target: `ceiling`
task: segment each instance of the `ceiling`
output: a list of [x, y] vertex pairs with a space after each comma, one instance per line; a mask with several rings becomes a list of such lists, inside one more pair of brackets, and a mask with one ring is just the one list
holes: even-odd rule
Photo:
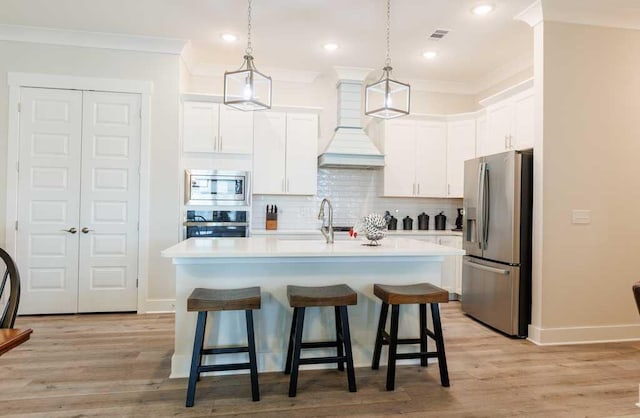
[[[391, 55], [395, 76], [418, 80], [433, 80], [468, 83], [477, 81], [514, 61], [532, 61], [532, 29], [526, 24], [512, 18], [531, 4], [532, 0], [490, 0], [496, 7], [494, 12], [484, 18], [473, 15], [470, 10], [480, 0], [396, 0], [392, 2]], [[193, 59], [197, 65], [221, 64], [232, 70], [240, 65], [246, 42], [247, 2], [238, 0], [3, 0], [0, 9], [0, 24], [5, 24], [183, 39], [191, 41]], [[381, 69], [385, 56], [385, 23], [386, 1], [380, 0], [253, 0], [253, 40], [255, 61], [259, 69], [273, 68], [325, 72], [337, 65]], [[435, 29], [447, 29], [451, 31], [443, 40], [436, 42], [426, 39]], [[236, 44], [225, 43], [219, 36], [226, 31], [239, 35]], [[329, 54], [321, 47], [325, 42], [336, 42], [340, 49]], [[430, 62], [421, 56], [425, 50], [436, 50], [439, 56]]]

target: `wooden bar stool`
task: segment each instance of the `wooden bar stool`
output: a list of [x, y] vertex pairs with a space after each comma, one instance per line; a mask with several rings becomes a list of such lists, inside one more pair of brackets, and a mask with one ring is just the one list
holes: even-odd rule
[[[254, 402], [259, 400], [259, 391], [253, 317], [252, 309], [260, 309], [261, 305], [260, 287], [251, 287], [240, 289], [212, 289], [196, 288], [189, 297], [187, 301], [187, 312], [198, 312], [193, 352], [187, 394], [186, 406], [190, 408], [194, 404], [196, 384], [202, 372], [249, 369], [251, 374], [252, 398]], [[230, 311], [233, 310], [245, 310], [248, 345], [219, 348], [204, 348], [204, 341], [207, 313], [214, 311]], [[239, 353], [248, 352], [250, 362], [202, 366], [202, 356], [206, 355]]]
[[[356, 392], [356, 387], [347, 305], [357, 305], [357, 293], [346, 284], [315, 287], [287, 286], [287, 295], [290, 306], [294, 308], [286, 363], [284, 373], [290, 375], [289, 397], [296, 397], [299, 366], [305, 364], [337, 363], [339, 370], [344, 370], [344, 362], [347, 366], [348, 386], [350, 392]], [[335, 313], [336, 341], [302, 342], [305, 308], [310, 307], [324, 307], [333, 305]], [[314, 348], [326, 348], [328, 347], [337, 347], [337, 356], [326, 357], [300, 358], [301, 349]]]
[[[444, 343], [439, 310], [439, 303], [448, 303], [448, 291], [427, 283], [421, 283], [412, 285], [390, 285], [374, 284], [374, 294], [382, 300], [382, 304], [372, 362], [372, 369], [379, 369], [381, 350], [383, 344], [389, 346], [388, 357], [387, 382], [386, 386], [387, 390], [395, 390], [395, 368], [397, 359], [410, 359], [419, 358], [422, 366], [427, 367], [429, 358], [438, 358], [441, 382], [442, 386], [449, 387], [449, 382]], [[420, 311], [420, 338], [398, 339], [399, 307], [403, 304], [418, 304]], [[412, 353], [397, 353], [397, 344], [420, 344], [420, 351]], [[432, 331], [427, 328], [426, 304], [430, 304], [434, 330]], [[390, 333], [385, 332], [385, 328], [389, 305], [392, 305], [391, 324]], [[436, 344], [436, 352], [429, 352], [427, 348], [427, 336], [433, 338]]]

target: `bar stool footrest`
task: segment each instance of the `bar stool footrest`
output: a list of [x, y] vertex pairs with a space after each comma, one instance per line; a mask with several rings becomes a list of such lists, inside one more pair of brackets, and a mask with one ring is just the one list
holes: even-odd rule
[[224, 364], [210, 365], [200, 366], [198, 369], [198, 373], [218, 371], [240, 370], [247, 369], [251, 369], [251, 363], [240, 363]]
[[313, 364], [336, 363], [343, 362], [347, 361], [346, 356], [331, 356], [327, 357], [322, 357], [304, 358], [300, 358], [299, 364]]
[[303, 342], [301, 343], [301, 347], [302, 349], [313, 348], [328, 348], [337, 347], [338, 345], [336, 341], [324, 341], [320, 342]]
[[396, 359], [411, 359], [432, 358], [436, 358], [438, 357], [438, 353], [434, 352], [417, 352], [413, 353], [397, 353], [396, 355]]
[[202, 355], [225, 354], [241, 353], [245, 352], [249, 352], [249, 348], [246, 346], [234, 346], [236, 347], [214, 348], [202, 349]]

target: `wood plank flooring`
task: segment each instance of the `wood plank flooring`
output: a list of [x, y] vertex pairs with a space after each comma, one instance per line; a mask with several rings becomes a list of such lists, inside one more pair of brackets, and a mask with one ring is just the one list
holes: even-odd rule
[[399, 366], [395, 392], [385, 392], [385, 366], [376, 372], [363, 367], [356, 370], [358, 393], [348, 393], [345, 373], [336, 371], [301, 370], [297, 398], [287, 397], [288, 378], [280, 373], [260, 374], [261, 402], [252, 402], [248, 375], [205, 377], [198, 384], [195, 407], [185, 409], [186, 379], [168, 379], [173, 345], [173, 315], [105, 314], [19, 317], [15, 326], [35, 330], [30, 341], [0, 357], [0, 416], [48, 417], [194, 417], [217, 416], [294, 417], [337, 416], [480, 417], [515, 417], [640, 416], [640, 408], [636, 407], [640, 377], [640, 342], [550, 347], [538, 347], [524, 340], [513, 340], [493, 332], [462, 314], [458, 303], [449, 303], [441, 308], [451, 383], [451, 388], [440, 387], [437, 367]]

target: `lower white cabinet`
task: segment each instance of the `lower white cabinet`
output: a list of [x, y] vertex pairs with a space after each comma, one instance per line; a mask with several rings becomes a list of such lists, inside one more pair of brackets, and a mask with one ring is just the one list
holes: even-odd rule
[[300, 195], [315, 195], [317, 190], [317, 157], [318, 119], [316, 114], [302, 113], [267, 112], [256, 112], [254, 116], [253, 194]]

